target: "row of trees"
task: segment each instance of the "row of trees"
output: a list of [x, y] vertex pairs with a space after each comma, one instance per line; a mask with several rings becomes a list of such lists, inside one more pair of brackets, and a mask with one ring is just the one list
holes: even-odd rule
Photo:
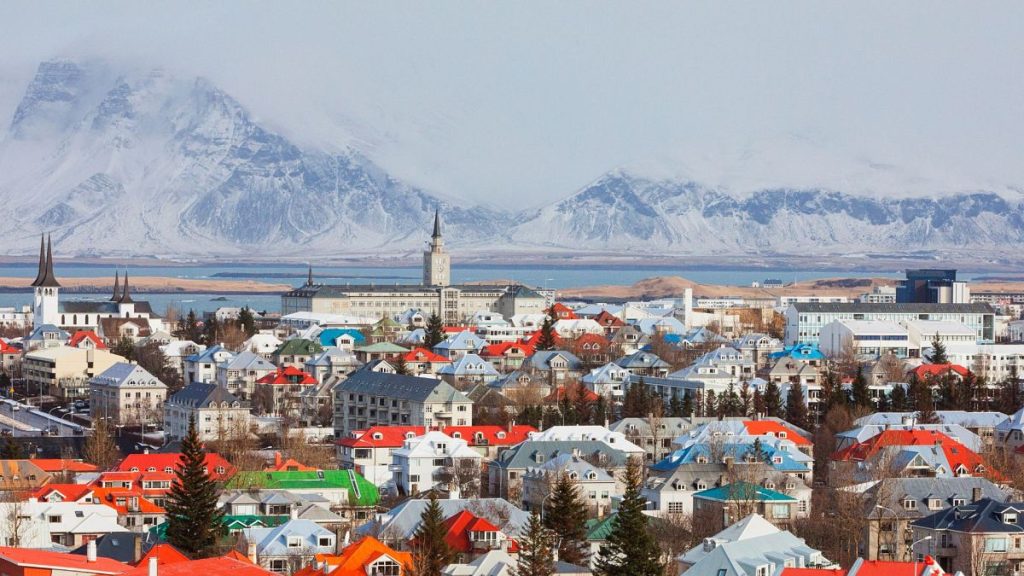
[[213, 315], [201, 322], [194, 309], [190, 309], [188, 313], [180, 320], [178, 330], [173, 334], [178, 338], [204, 344], [208, 346], [223, 343], [230, 348], [235, 348], [243, 342], [258, 332], [255, 319], [255, 315], [250, 308], [244, 307], [239, 311], [238, 318], [220, 321]]

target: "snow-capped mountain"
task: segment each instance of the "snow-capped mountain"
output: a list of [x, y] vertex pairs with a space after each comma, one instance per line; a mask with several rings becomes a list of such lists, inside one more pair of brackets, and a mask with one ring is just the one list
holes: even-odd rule
[[0, 232], [10, 253], [33, 254], [40, 231], [51, 231], [60, 254], [131, 256], [152, 255], [191, 257], [320, 256], [409, 253], [423, 247], [436, 206], [444, 212], [446, 239], [456, 250], [598, 252], [667, 255], [736, 255], [925, 254], [932, 253], [1012, 257], [1024, 242], [1024, 209], [1020, 200], [983, 192], [910, 199], [869, 198], [826, 189], [769, 188], [741, 195], [700, 182], [646, 178], [631, 172], [613, 171], [568, 197], [539, 209], [514, 213], [452, 203], [398, 180], [354, 148], [337, 153], [302, 147], [256, 122], [239, 102], [203, 78], [184, 78], [158, 70], [139, 72], [110, 69], [105, 63], [43, 62], [26, 90], [0, 143], [0, 198], [6, 209]]
[[616, 170], [569, 197], [525, 216], [515, 230], [515, 237], [543, 239], [542, 243], [560, 246], [584, 246], [591, 249], [657, 253], [701, 254], [754, 254], [809, 255], [867, 253], [911, 254], [937, 251], [964, 253], [991, 250], [1009, 258], [1024, 242], [1024, 205], [992, 193], [957, 194], [938, 198], [877, 199], [854, 196], [835, 191], [816, 189], [766, 189], [741, 197], [692, 182], [648, 179]]
[[476, 208], [467, 211], [394, 179], [354, 149], [337, 154], [299, 148], [284, 137], [259, 126], [236, 100], [204, 79], [179, 78], [160, 71], [115, 74], [98, 64], [52, 61], [41, 64], [18, 107], [0, 149], [0, 192], [9, 216], [0, 223], [0, 231], [13, 247], [30, 252], [39, 231], [52, 231], [61, 253], [131, 255], [323, 255], [387, 249], [417, 250], [429, 233], [435, 206], [444, 212], [447, 235], [457, 243], [478, 241], [490, 236], [486, 230], [503, 230], [507, 215]]

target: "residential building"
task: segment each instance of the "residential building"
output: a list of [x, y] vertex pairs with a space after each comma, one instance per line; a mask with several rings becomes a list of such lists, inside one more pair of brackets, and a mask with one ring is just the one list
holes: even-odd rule
[[31, 497], [17, 512], [26, 517], [27, 526], [23, 528], [25, 534], [36, 532], [49, 534], [49, 543], [72, 548], [79, 546], [106, 534], [125, 532], [129, 531], [118, 523], [118, 513], [115, 509], [99, 503], [57, 502], [39, 501]]
[[624, 396], [624, 385], [628, 381], [630, 374], [628, 370], [614, 363], [608, 363], [600, 367], [591, 369], [589, 373], [582, 377], [581, 382], [594, 393], [619, 402]]
[[809, 510], [799, 511], [799, 500], [793, 496], [755, 484], [743, 481], [737, 481], [722, 486], [699, 491], [693, 495], [693, 514], [701, 522], [708, 522], [722, 529], [729, 526], [752, 513], [756, 513], [778, 526], [785, 526], [790, 524], [797, 518], [809, 516]]
[[851, 320], [846, 319], [833, 321], [821, 327], [818, 344], [822, 352], [828, 356], [840, 357], [851, 352], [860, 362], [875, 360], [890, 353], [898, 358], [915, 358], [920, 356], [920, 349], [911, 345], [907, 329], [893, 322], [878, 320]]
[[[466, 562], [494, 550], [502, 550], [516, 554], [519, 550], [518, 543], [506, 533], [485, 518], [478, 516], [467, 510], [463, 510], [447, 518], [444, 524], [445, 530], [444, 539], [451, 551], [455, 554], [456, 562]], [[416, 546], [415, 539], [411, 545]]]
[[[972, 449], [943, 433], [934, 430], [920, 429], [904, 430], [886, 429], [867, 440], [847, 445], [834, 453], [831, 458], [835, 466], [850, 470], [854, 479], [866, 480], [877, 476], [876, 468], [885, 468], [886, 473], [917, 477], [933, 477], [948, 478], [974, 476], [1001, 479], [999, 472], [988, 467], [981, 456]], [[845, 466], [836, 466], [844, 462]]]
[[103, 349], [81, 348], [65, 346], [42, 348], [26, 354], [22, 362], [22, 372], [27, 390], [34, 391], [41, 390], [64, 401], [89, 398], [90, 384], [91, 379], [119, 362], [126, 362], [126, 359]]
[[378, 488], [352, 470], [340, 470], [292, 471], [283, 471], [242, 471], [232, 476], [225, 486], [226, 489], [245, 490], [265, 489], [270, 490], [285, 490], [297, 495], [317, 496], [327, 500], [329, 507], [342, 509], [355, 508], [356, 512], [355, 519], [361, 521], [368, 517], [380, 500]]
[[407, 425], [431, 427], [445, 425], [472, 426], [472, 401], [448, 383], [427, 378], [384, 373], [363, 369], [352, 373], [347, 379], [337, 384], [334, 389], [335, 438], [343, 438], [354, 430], [361, 430], [378, 425]]
[[573, 454], [566, 453], [535, 466], [527, 467], [523, 477], [522, 503], [525, 510], [541, 511], [544, 501], [551, 495], [553, 486], [563, 475], [575, 482], [581, 497], [585, 503], [591, 516], [600, 517], [611, 511], [612, 499], [622, 494], [618, 487], [615, 478], [604, 469]]
[[909, 320], [934, 320], [963, 323], [976, 331], [978, 340], [982, 342], [995, 342], [995, 311], [986, 303], [965, 304], [926, 304], [916, 303], [872, 304], [856, 302], [852, 303], [797, 303], [790, 305], [786, 312], [785, 344], [789, 346], [800, 343], [818, 344], [822, 327], [836, 320], [875, 320], [899, 323]]
[[162, 422], [164, 400], [167, 392], [167, 386], [139, 365], [126, 362], [118, 362], [90, 380], [90, 414], [93, 420], [103, 418], [116, 425], [144, 425]]
[[328, 347], [322, 352], [305, 363], [305, 371], [311, 375], [318, 381], [322, 383], [344, 379], [349, 374], [364, 365], [357, 358], [352, 350], [333, 347]]
[[187, 434], [190, 419], [194, 419], [199, 437], [204, 441], [208, 441], [240, 436], [250, 433], [250, 412], [249, 405], [232, 394], [224, 387], [217, 384], [193, 383], [186, 386], [168, 398], [164, 407], [164, 430], [168, 441], [183, 439]]
[[523, 480], [528, 469], [565, 454], [569, 454], [593, 462], [613, 475], [617, 480], [622, 478], [630, 454], [599, 440], [528, 440], [501, 452], [496, 460], [488, 464], [488, 493], [508, 499], [514, 503], [520, 503], [523, 495]]
[[113, 560], [97, 556], [95, 552], [95, 543], [91, 543], [90, 551], [86, 556], [51, 551], [14, 547], [0, 547], [0, 573], [15, 576], [111, 576], [119, 575], [131, 570], [132, 566]]
[[467, 390], [475, 384], [488, 384], [498, 379], [499, 373], [490, 362], [473, 353], [469, 353], [459, 357], [439, 370], [438, 375], [445, 381], [460, 390]]
[[998, 500], [989, 498], [982, 499], [943, 509], [912, 523], [914, 540], [932, 537], [916, 550], [919, 554], [925, 551], [937, 560], [944, 571], [962, 571], [967, 574], [1018, 574], [1024, 569], [1024, 502]]
[[255, 557], [255, 563], [264, 568], [278, 574], [292, 574], [311, 562], [320, 554], [334, 555], [337, 550], [337, 538], [335, 533], [312, 521], [293, 519], [279, 526], [263, 528], [249, 528], [241, 531], [238, 548], [239, 552]]
[[23, 459], [15, 460], [0, 460], [0, 492], [20, 492], [33, 491], [49, 483], [53, 480], [52, 474], [45, 471], [30, 460]]
[[[354, 535], [379, 534], [378, 538], [384, 543], [397, 549], [408, 550], [411, 542], [421, 522], [423, 511], [430, 502], [426, 499], [408, 499], [386, 512], [379, 514], [375, 521], [358, 527], [354, 531]], [[475, 516], [486, 520], [510, 537], [515, 538], [521, 534], [529, 520], [529, 514], [506, 500], [499, 498], [477, 498], [473, 499], [439, 499], [438, 503], [445, 518], [450, 518], [463, 511], [469, 511]]]
[[222, 386], [239, 399], [244, 401], [252, 398], [258, 380], [276, 371], [278, 369], [262, 355], [249, 350], [244, 350], [215, 367], [216, 375], [214, 382]]
[[270, 413], [283, 416], [291, 416], [298, 417], [301, 412], [301, 396], [307, 389], [316, 387], [319, 383], [313, 376], [290, 364], [284, 366], [280, 366], [274, 371], [256, 380], [254, 391], [254, 401], [259, 409], [266, 413]]
[[346, 546], [335, 555], [327, 554], [318, 555], [310, 566], [296, 572], [294, 576], [386, 576], [404, 576], [413, 570], [413, 559], [411, 553], [396, 550], [384, 544], [372, 536], [365, 536]]
[[469, 447], [467, 440], [452, 438], [440, 431], [428, 431], [424, 435], [405, 439], [402, 446], [392, 452], [392, 462], [393, 480], [400, 493], [414, 495], [438, 488], [456, 498], [462, 495], [472, 497], [481, 495], [479, 483], [482, 457], [480, 453]]
[[236, 354], [220, 345], [212, 345], [197, 353], [185, 357], [183, 379], [186, 386], [194, 382], [205, 383], [216, 382], [218, 365], [227, 363]]
[[627, 370], [633, 375], [637, 376], [666, 377], [669, 373], [672, 366], [651, 352], [639, 351], [627, 355], [615, 361], [617, 365]]
[[323, 348], [318, 342], [304, 338], [293, 338], [283, 342], [271, 355], [271, 361], [280, 368], [290, 367], [301, 370], [306, 362], [316, 355], [323, 351]]

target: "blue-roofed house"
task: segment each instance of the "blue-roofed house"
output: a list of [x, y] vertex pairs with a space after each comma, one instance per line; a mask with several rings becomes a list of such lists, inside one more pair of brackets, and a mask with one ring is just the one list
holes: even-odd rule
[[52, 348], [62, 346], [70, 340], [70, 334], [53, 324], [42, 324], [33, 329], [29, 336], [24, 339], [24, 347], [26, 352], [32, 351], [44, 348]]
[[461, 331], [449, 336], [443, 341], [434, 346], [433, 351], [450, 359], [455, 360], [467, 354], [478, 354], [483, 347], [487, 344], [486, 340], [481, 338], [474, 333], [467, 330]]
[[474, 384], [488, 384], [499, 378], [500, 374], [490, 362], [473, 353], [469, 353], [459, 357], [452, 362], [445, 365], [438, 370], [441, 379], [460, 389], [467, 389]]
[[743, 481], [737, 481], [722, 486], [711, 488], [693, 494], [694, 516], [704, 522], [710, 522], [720, 530], [753, 513], [757, 513], [777, 526], [785, 526], [791, 524], [795, 519], [809, 516], [809, 509], [799, 510], [800, 501], [793, 496], [754, 483]]
[[363, 345], [366, 341], [364, 334], [360, 330], [353, 328], [325, 328], [317, 335], [317, 339], [321, 346], [326, 347], [336, 347], [342, 349], [351, 351], [357, 346]]
[[638, 351], [615, 360], [615, 364], [627, 370], [632, 374], [638, 376], [666, 377], [671, 369], [671, 365], [652, 352]]
[[256, 564], [275, 573], [292, 573], [309, 564], [317, 554], [335, 554], [337, 550], [337, 538], [334, 532], [310, 520], [293, 519], [276, 527], [250, 528], [242, 530], [238, 549], [244, 553], [255, 551]]
[[597, 368], [593, 369], [581, 379], [582, 384], [595, 393], [602, 396], [609, 397], [614, 400], [623, 398], [624, 392], [624, 388], [629, 378], [630, 374], [628, 370], [614, 363], [609, 363]]
[[234, 357], [235, 353], [229, 350], [222, 345], [218, 344], [207, 348], [199, 353], [187, 356], [184, 360], [185, 373], [183, 375], [185, 385], [195, 382], [202, 382], [211, 383], [216, 381], [218, 365], [228, 361]]

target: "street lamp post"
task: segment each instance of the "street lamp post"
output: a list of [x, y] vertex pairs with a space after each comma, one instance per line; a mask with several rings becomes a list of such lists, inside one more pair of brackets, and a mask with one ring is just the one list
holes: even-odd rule
[[542, 521], [544, 520], [545, 504], [548, 498], [549, 499], [555, 493], [551, 492], [550, 492], [542, 499], [541, 504], [541, 512], [540, 517]]
[[931, 540], [933, 536], [925, 536], [925, 537], [911, 543], [911, 552], [914, 557], [914, 574], [917, 575], [917, 566], [918, 562], [917, 559], [917, 555], [914, 549], [917, 544], [922, 542]]
[[[896, 523], [894, 527], [896, 533], [894, 536], [894, 542], [898, 541], [898, 525], [899, 515], [892, 509], [882, 505], [876, 505], [875, 509], [887, 511], [892, 513]], [[878, 540], [876, 547], [876, 559], [880, 559], [881, 538], [882, 528], [882, 516], [879, 512], [879, 524], [877, 536]], [[891, 550], [889, 553], [891, 557], [895, 558], [895, 553]]]

